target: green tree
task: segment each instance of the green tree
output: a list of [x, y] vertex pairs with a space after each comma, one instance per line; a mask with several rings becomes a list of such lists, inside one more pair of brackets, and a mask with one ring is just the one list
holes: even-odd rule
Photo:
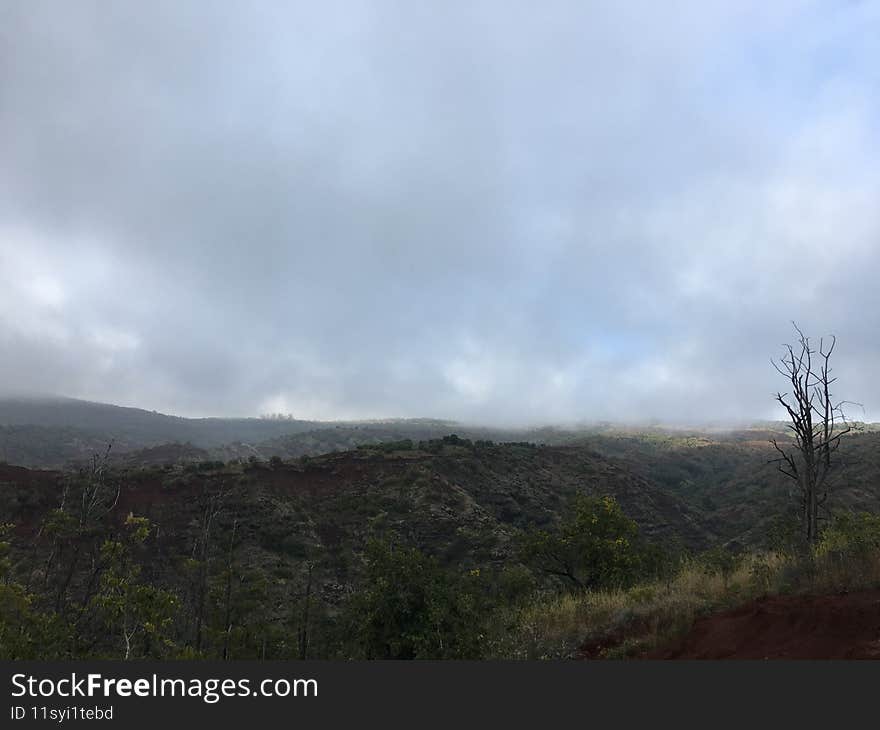
[[561, 578], [578, 590], [618, 587], [630, 584], [638, 575], [643, 560], [637, 524], [626, 516], [614, 498], [609, 496], [598, 498], [579, 495], [575, 499], [572, 512], [554, 531], [538, 530], [526, 534], [520, 544], [524, 561], [542, 573]]
[[125, 522], [125, 534], [119, 539], [106, 540], [101, 547], [101, 557], [104, 567], [99, 588], [91, 603], [92, 607], [104, 625], [108, 634], [118, 639], [124, 660], [142, 657], [164, 658], [175, 648], [170, 636], [178, 601], [173, 593], [139, 581], [141, 569], [133, 554], [147, 539], [150, 533], [149, 519], [129, 514]]
[[66, 627], [55, 614], [39, 612], [34, 606], [34, 596], [13, 578], [10, 556], [12, 524], [0, 525], [0, 659], [53, 659], [64, 658], [67, 634]]
[[486, 612], [484, 587], [478, 570], [462, 574], [441, 568], [436, 560], [417, 549], [398, 546], [387, 541], [373, 540], [368, 544], [366, 552], [366, 574], [363, 588], [352, 597], [348, 604], [345, 626], [355, 654], [368, 659], [416, 659], [479, 658]]

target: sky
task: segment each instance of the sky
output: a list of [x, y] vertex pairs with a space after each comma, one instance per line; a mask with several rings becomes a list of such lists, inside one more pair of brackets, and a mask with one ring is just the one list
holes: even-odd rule
[[864, 404], [850, 418], [880, 419], [880, 2], [713, 2], [451, 1], [184, 2], [4, 0], [0, 6], [0, 393], [55, 393], [190, 416], [290, 413], [301, 418], [435, 417], [504, 425], [606, 420], [729, 421], [776, 417], [772, 394], [786, 385], [769, 363], [793, 337], [792, 319], [812, 336], [835, 334], [835, 395]]

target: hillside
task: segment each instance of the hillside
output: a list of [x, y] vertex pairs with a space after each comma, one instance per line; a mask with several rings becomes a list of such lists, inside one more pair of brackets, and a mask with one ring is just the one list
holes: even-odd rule
[[0, 398], [0, 460], [34, 468], [60, 469], [89, 459], [93, 453], [104, 451], [112, 441], [114, 456], [169, 444], [188, 445], [205, 451], [208, 459], [228, 461], [233, 459], [312, 456], [351, 449], [363, 444], [372, 444], [409, 439], [416, 441], [434, 439], [454, 433], [473, 439], [504, 441], [526, 441], [556, 445], [564, 445], [583, 433], [603, 432], [608, 426], [601, 425], [572, 430], [548, 427], [523, 429], [481, 427], [428, 418], [390, 419], [354, 422], [324, 422], [279, 418], [185, 418], [139, 409], [67, 398]]
[[[111, 477], [121, 485], [118, 515], [131, 511], [150, 518], [176, 533], [184, 533], [200, 496], [226, 491], [224, 512], [247, 522], [256, 542], [270, 546], [276, 541], [321, 549], [358, 548], [371, 532], [390, 530], [448, 560], [488, 561], [509, 556], [511, 535], [520, 528], [553, 524], [576, 492], [614, 496], [649, 536], [668, 541], [676, 540], [694, 548], [707, 545], [714, 537], [701, 527], [703, 516], [680, 500], [585, 448], [544, 447], [525, 444], [475, 445], [453, 438], [452, 442], [427, 442], [428, 449], [392, 450], [366, 448], [277, 464], [168, 463], [164, 459], [181, 457], [180, 450], [163, 447], [140, 453], [163, 463], [150, 467], [118, 468]], [[35, 524], [41, 511], [50, 510], [64, 480], [63, 473], [4, 466], [1, 473], [3, 516], [17, 523]], [[39, 492], [29, 491], [35, 481], [43, 485]], [[190, 448], [185, 455], [199, 455], [205, 452]], [[22, 511], [19, 499], [33, 506]]]
[[[66, 399], [0, 399], [0, 461], [35, 468], [63, 469], [87, 463], [94, 453], [104, 453], [112, 441], [111, 459], [117, 467], [130, 469], [191, 464], [313, 457], [383, 444], [431, 441], [454, 433], [474, 441], [528, 442], [557, 447], [572, 446], [568, 454], [591, 454], [681, 504], [698, 520], [702, 535], [734, 548], [763, 546], [769, 538], [779, 517], [790, 510], [789, 486], [770, 462], [775, 456], [769, 438], [787, 438], [784, 424], [767, 423], [730, 430], [714, 427], [691, 429], [656, 426], [628, 427], [604, 423], [567, 428], [511, 429], [477, 428], [428, 419], [416, 419], [355, 423], [324, 423], [290, 420], [254, 419], [186, 419], [137, 409]], [[880, 434], [874, 425], [862, 426], [861, 431], [846, 437], [841, 451], [842, 467], [835, 481], [833, 509], [880, 510]], [[578, 469], [564, 464], [546, 466], [537, 453], [519, 463], [518, 483], [540, 481], [542, 473], [560, 472], [549, 479], [566, 483]], [[475, 485], [481, 480], [497, 481], [503, 477], [486, 472], [487, 451], [456, 471], [457, 480]], [[669, 515], [670, 531], [683, 528], [677, 516]], [[638, 520], [640, 507], [632, 506]]]
[[38, 398], [0, 398], [0, 425], [22, 425], [75, 429], [144, 446], [173, 441], [188, 441], [200, 446], [215, 446], [232, 441], [261, 441], [284, 434], [314, 428], [317, 424], [311, 421], [261, 419], [253, 418], [185, 418], [134, 408], [67, 398], [42, 397]]
[[[762, 546], [772, 533], [779, 516], [791, 512], [790, 481], [779, 473], [772, 462], [777, 456], [768, 439], [773, 436], [780, 438], [785, 435], [763, 429], [708, 435], [702, 433], [681, 434], [661, 433], [586, 437], [577, 441], [622, 467], [686, 502], [705, 516], [705, 529], [733, 546]], [[852, 510], [880, 511], [880, 433], [870, 428], [844, 438], [839, 454], [840, 466], [831, 483], [829, 506], [836, 512]]]
[[140, 409], [66, 398], [0, 398], [0, 461], [40, 468], [62, 468], [71, 462], [88, 459], [93, 452], [103, 452], [111, 441], [116, 454], [171, 443], [189, 444], [210, 451], [213, 458], [227, 459], [265, 453], [265, 459], [275, 453], [289, 455], [314, 454], [352, 447], [358, 443], [411, 437], [432, 438], [452, 432], [451, 424], [429, 419], [404, 419], [393, 421], [354, 423], [321, 422], [290, 419], [252, 418], [183, 418]]
[[[386, 560], [405, 562], [392, 569], [407, 574], [406, 560], [417, 563], [407, 582], [428, 573], [444, 587], [431, 601], [464, 596], [462, 605], [441, 609], [466, 613], [449, 637], [473, 636], [477, 644], [456, 647], [454, 656], [599, 656], [618, 630], [638, 630], [638, 601], [660, 612], [660, 627], [714, 606], [736, 605], [736, 597], [752, 595], [761, 560], [751, 556], [738, 570], [736, 595], [713, 566], [695, 557], [716, 546], [753, 550], [767, 543], [776, 519], [792, 510], [786, 486], [769, 463], [768, 429], [707, 433], [667, 430], [544, 431], [547, 438], [567, 445], [472, 440], [453, 435], [418, 440], [390, 437], [443, 432], [447, 425], [427, 422], [333, 425], [278, 437], [254, 446], [233, 443], [211, 449], [184, 442], [114, 450], [102, 470], [33, 470], [0, 463], [0, 522], [12, 525], [10, 581], [33, 591], [28, 605], [58, 619], [66, 637], [50, 656], [114, 656], [114, 644], [103, 635], [109, 625], [86, 617], [113, 568], [104, 550], [146, 519], [145, 542], [116, 548], [136, 559], [131, 577], [151, 601], [166, 601], [166, 641], [184, 656], [287, 657], [361, 656], [350, 641], [352, 614], [360, 621], [373, 614], [359, 605], [372, 588], [370, 544], [390, 545]], [[577, 494], [614, 498], [660, 561], [644, 563], [648, 586], [625, 593], [553, 598], [566, 584], [537, 568], [523, 551], [523, 537], [554, 530], [571, 516]], [[846, 465], [832, 503], [836, 512], [880, 508], [880, 432], [848, 436], [841, 450]], [[22, 434], [42, 434], [50, 450], [54, 434], [66, 433], [75, 448], [100, 452], [104, 444], [80, 440], [63, 426], [18, 426]], [[511, 621], [509, 629], [479, 630], [475, 618]], [[157, 646], [144, 634], [141, 649], [148, 656], [172, 656]], [[142, 606], [144, 627], [159, 607]], [[311, 455], [338, 443], [358, 447]], [[290, 645], [305, 630], [309, 647]], [[388, 595], [408, 596], [408, 582]], [[236, 635], [217, 628], [232, 619]], [[707, 598], [699, 598], [701, 586], [714, 586]]]
[[[0, 466], [0, 520], [14, 524], [13, 554], [17, 563], [16, 576], [25, 585], [43, 586], [40, 600], [64, 613], [86, 605], [97, 588], [101, 543], [115, 534], [124, 534], [131, 515], [150, 519], [151, 537], [142, 550], [141, 578], [157, 589], [171, 591], [189, 606], [188, 615], [202, 614], [192, 606], [221, 601], [223, 581], [235, 576], [236, 619], [248, 628], [238, 655], [254, 656], [254, 641], [269, 641], [268, 656], [286, 656], [282, 636], [288, 636], [304, 593], [313, 597], [315, 656], [331, 656], [340, 650], [339, 612], [351, 594], [364, 588], [364, 549], [372, 537], [421, 550], [454, 571], [475, 571], [500, 586], [519, 563], [517, 539], [524, 530], [554, 526], [567, 513], [575, 493], [614, 497], [653, 543], [700, 550], [715, 538], [703, 529], [701, 515], [682, 501], [586, 449], [515, 444], [472, 443], [453, 437], [399, 449], [367, 448], [287, 462], [201, 463], [113, 468], [101, 476], [109, 510], [87, 531], [77, 530], [62, 540], [56, 509], [65, 499], [78, 515], [76, 492], [83, 484], [67, 473]], [[182, 635], [191, 636], [192, 627], [181, 626]]]

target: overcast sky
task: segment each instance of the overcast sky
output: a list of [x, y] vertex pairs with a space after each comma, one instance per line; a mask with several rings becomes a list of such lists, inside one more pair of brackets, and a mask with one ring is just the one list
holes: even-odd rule
[[837, 333], [838, 395], [866, 404], [853, 417], [880, 418], [880, 2], [582, 2], [172, 2], [2, 1], [0, 5], [0, 391], [62, 394], [188, 415], [252, 415], [278, 411], [315, 419], [432, 416], [487, 423], [560, 422], [593, 419], [746, 419], [773, 416], [772, 393], [784, 385], [768, 362], [792, 336], [793, 318], [810, 334]]

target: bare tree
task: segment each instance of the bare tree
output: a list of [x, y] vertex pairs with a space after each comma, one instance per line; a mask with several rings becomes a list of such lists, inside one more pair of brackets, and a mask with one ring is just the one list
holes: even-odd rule
[[233, 575], [235, 564], [235, 540], [238, 523], [238, 519], [234, 517], [228, 546], [226, 567], [225, 574], [226, 583], [225, 588], [225, 608], [224, 631], [224, 638], [222, 658], [225, 661], [230, 658], [230, 644], [233, 625], [232, 614], [232, 597]]
[[776, 370], [790, 382], [791, 390], [785, 393], [777, 392], [775, 398], [786, 410], [790, 420], [788, 427], [793, 433], [793, 443], [779, 443], [775, 438], [770, 441], [780, 456], [773, 461], [781, 472], [795, 482], [799, 489], [792, 494], [797, 498], [802, 535], [807, 545], [814, 544], [818, 538], [818, 526], [831, 484], [831, 475], [840, 462], [834, 455], [839, 449], [841, 438], [852, 430], [846, 419], [843, 408], [849, 401], [834, 402], [830, 387], [838, 380], [831, 376], [830, 360], [836, 344], [835, 336], [820, 339], [818, 349], [811, 345], [810, 339], [793, 323], [798, 338], [795, 345], [784, 345], [786, 352], [780, 361], [771, 361]]
[[206, 487], [202, 497], [203, 508], [200, 518], [198, 534], [192, 548], [192, 558], [195, 562], [197, 569], [196, 580], [195, 635], [195, 648], [197, 652], [201, 652], [202, 644], [203, 626], [208, 584], [208, 562], [210, 555], [213, 525], [222, 511], [225, 494], [225, 484], [221, 484], [219, 490], [214, 493], [209, 493]]
[[[60, 504], [55, 513], [52, 548], [46, 562], [43, 582], [47, 584], [55, 561], [61, 566], [65, 553], [69, 553], [67, 569], [60, 577], [56, 596], [55, 611], [62, 612], [68, 591], [83, 554], [90, 551], [94, 579], [96, 580], [101, 568], [99, 558], [101, 541], [95, 527], [115, 509], [121, 493], [121, 484], [110, 477], [110, 460], [111, 442], [103, 454], [94, 453], [87, 467], [80, 468], [77, 478], [64, 480]], [[94, 580], [89, 580], [83, 605], [88, 602], [89, 592], [94, 587]]]
[[310, 641], [309, 628], [313, 571], [314, 565], [313, 561], [309, 560], [306, 565], [307, 571], [307, 581], [304, 596], [304, 601], [300, 627], [299, 626], [298, 633], [299, 658], [302, 660], [308, 659], [308, 650]]

